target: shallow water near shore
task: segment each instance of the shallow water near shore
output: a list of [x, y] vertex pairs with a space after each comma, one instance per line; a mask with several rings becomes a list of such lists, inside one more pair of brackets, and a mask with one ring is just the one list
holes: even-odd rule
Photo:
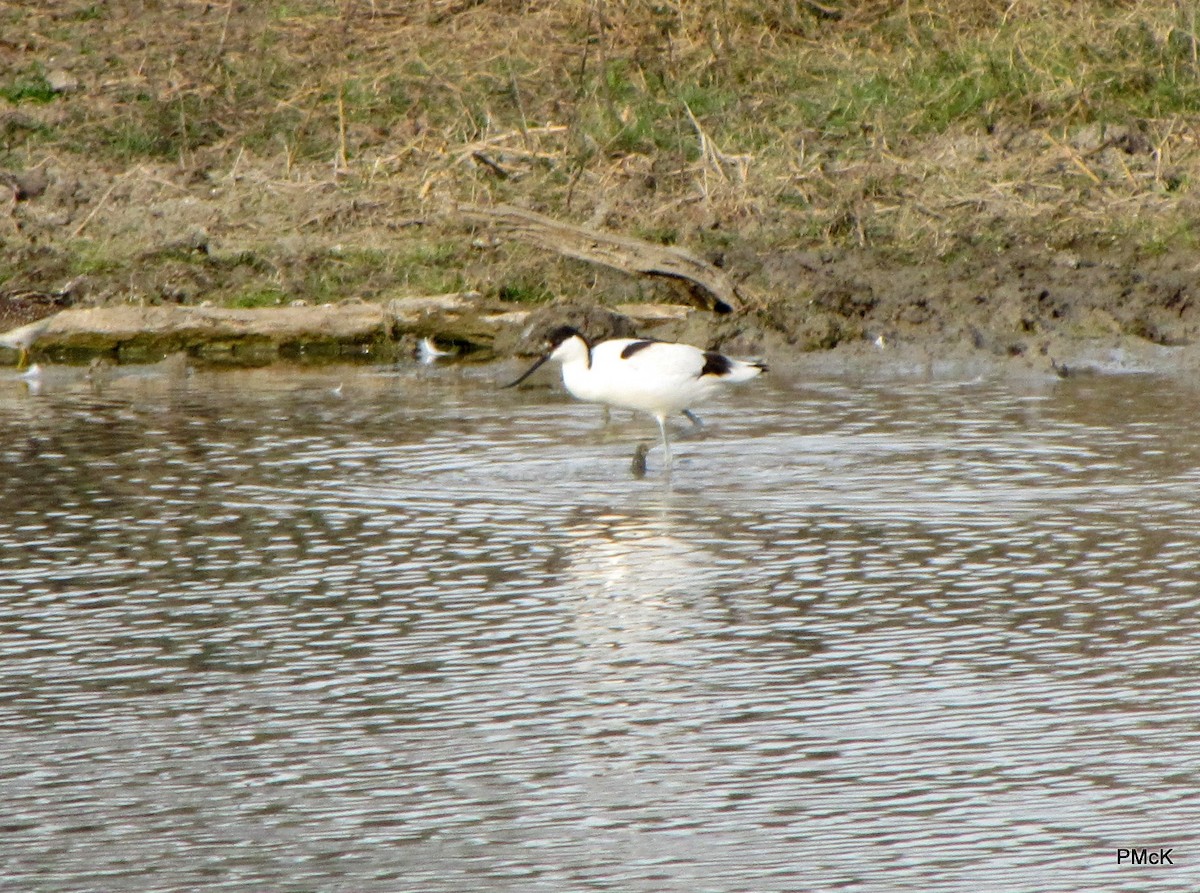
[[[0, 875], [17, 890], [963, 890], [1190, 890], [1200, 878], [1200, 386], [1142, 374], [1054, 379], [769, 376], [702, 411], [702, 432], [680, 420], [674, 472], [664, 476], [656, 447], [643, 480], [629, 472], [634, 444], [656, 441], [653, 421], [572, 402], [556, 386], [496, 391], [511, 370], [409, 367], [173, 374], [131, 369], [97, 384], [73, 370], [49, 369], [35, 388], [9, 373], [0, 379], [0, 797]], [[1118, 848], [1173, 848], [1173, 866], [1118, 864]]]

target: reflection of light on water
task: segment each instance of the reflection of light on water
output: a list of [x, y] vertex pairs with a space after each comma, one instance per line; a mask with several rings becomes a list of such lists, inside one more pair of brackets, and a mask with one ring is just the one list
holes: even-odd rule
[[685, 589], [694, 594], [696, 573], [710, 566], [715, 556], [697, 540], [701, 539], [692, 525], [682, 525], [673, 515], [670, 507], [658, 507], [649, 512], [636, 510], [628, 514], [622, 513], [605, 514], [572, 526], [567, 532], [572, 544], [572, 571], [581, 584], [593, 583], [599, 592], [628, 597], [643, 596], [654, 597]]
[[[648, 816], [684, 799], [705, 797], [697, 778], [705, 776], [707, 741], [685, 730], [707, 727], [718, 713], [709, 697], [697, 696], [697, 675], [704, 660], [698, 641], [714, 641], [722, 622], [720, 608], [713, 614], [717, 556], [696, 541], [703, 538], [693, 524], [680, 523], [664, 511], [647, 514], [612, 514], [589, 518], [567, 528], [569, 564], [565, 570], [564, 591], [571, 594], [571, 618], [576, 641], [571, 667], [572, 686], [589, 705], [571, 718], [575, 741], [568, 783], [572, 800], [606, 824], [608, 832], [626, 827], [625, 809]], [[673, 838], [663, 851], [678, 859], [688, 852], [689, 842]], [[640, 857], [650, 859], [656, 854], [646, 851]]]
[[666, 522], [645, 521], [633, 518], [623, 518], [615, 523], [602, 523], [593, 528], [572, 530], [572, 542], [577, 550], [572, 563], [573, 575], [582, 586], [595, 585], [597, 593], [626, 597], [659, 597], [682, 588], [706, 562], [709, 553], [694, 544], [671, 533]]
[[605, 515], [575, 526], [568, 531], [571, 557], [567, 571], [570, 589], [580, 595], [574, 617], [580, 637], [590, 644], [620, 647], [661, 649], [673, 640], [692, 636], [701, 610], [696, 600], [711, 589], [715, 556], [697, 542], [694, 532], [679, 530], [672, 519], [663, 515]]

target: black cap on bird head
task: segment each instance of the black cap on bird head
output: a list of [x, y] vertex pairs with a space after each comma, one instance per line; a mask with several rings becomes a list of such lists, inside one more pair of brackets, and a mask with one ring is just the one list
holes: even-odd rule
[[571, 326], [563, 325], [555, 328], [549, 332], [545, 340], [545, 351], [534, 364], [515, 380], [501, 387], [510, 388], [518, 385], [540, 368], [563, 343], [574, 337], [580, 338], [587, 347], [590, 361], [591, 343], [578, 330]]
[[590, 346], [590, 342], [576, 328], [566, 325], [562, 325], [557, 327], [549, 332], [546, 337], [546, 343], [551, 353], [563, 343], [573, 337], [579, 337]]

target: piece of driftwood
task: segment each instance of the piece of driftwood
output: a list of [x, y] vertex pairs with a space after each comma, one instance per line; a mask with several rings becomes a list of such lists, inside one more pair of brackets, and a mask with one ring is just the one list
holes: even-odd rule
[[[390, 360], [404, 340], [427, 337], [473, 351], [477, 357], [508, 353], [519, 342], [531, 310], [524, 304], [486, 300], [475, 291], [439, 295], [402, 297], [379, 302], [353, 301], [336, 304], [243, 308], [165, 305], [148, 307], [129, 305], [69, 309], [0, 334], [0, 364], [14, 362], [27, 351], [51, 359], [105, 355], [131, 362], [142, 362], [180, 349], [198, 357], [223, 358], [249, 352], [256, 359], [316, 350], [325, 355], [369, 353]], [[622, 311], [637, 326], [654, 326], [684, 318], [688, 311], [677, 305], [626, 305]]]
[[699, 305], [719, 313], [742, 310], [746, 302], [732, 281], [718, 268], [688, 252], [678, 248], [562, 222], [540, 214], [508, 205], [489, 207], [467, 205], [458, 207], [459, 213], [469, 221], [497, 226], [528, 242], [573, 258], [610, 267], [628, 273], [663, 278], [683, 283]]
[[486, 349], [501, 327], [515, 325], [509, 320], [492, 321], [497, 311], [509, 308], [484, 302], [478, 293], [466, 293], [400, 298], [382, 302], [347, 302], [336, 304], [258, 308], [237, 308], [165, 305], [148, 307], [124, 305], [67, 310], [0, 334], [0, 346], [18, 351], [51, 352], [115, 353], [139, 358], [157, 351], [187, 350], [201, 355], [253, 346], [257, 350], [342, 345], [348, 347], [390, 343], [403, 336], [433, 336]]

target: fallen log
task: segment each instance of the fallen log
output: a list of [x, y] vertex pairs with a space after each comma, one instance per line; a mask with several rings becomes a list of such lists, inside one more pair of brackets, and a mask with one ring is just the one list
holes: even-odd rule
[[[279, 358], [306, 356], [329, 359], [352, 356], [392, 362], [410, 352], [418, 339], [430, 337], [443, 346], [482, 360], [507, 353], [518, 343], [531, 311], [527, 305], [483, 299], [477, 292], [398, 298], [377, 302], [353, 301], [336, 304], [243, 308], [165, 305], [143, 307], [127, 305], [66, 310], [0, 334], [0, 362], [16, 363], [26, 350], [47, 360], [75, 362], [100, 355], [124, 362], [153, 362], [180, 350], [198, 358], [224, 362], [257, 364]], [[628, 305], [621, 310], [636, 325], [654, 326], [684, 318], [687, 309], [673, 305]]]
[[499, 329], [517, 324], [498, 313], [509, 308], [485, 301], [475, 292], [421, 297], [398, 298], [376, 303], [353, 301], [334, 304], [255, 308], [238, 308], [176, 305], [142, 306], [125, 305], [66, 310], [0, 335], [0, 345], [18, 351], [23, 348], [53, 359], [69, 359], [105, 353], [125, 361], [140, 362], [180, 350], [202, 357], [258, 361], [276, 356], [311, 352], [319, 355], [370, 354], [386, 358], [404, 337], [437, 337], [470, 350], [489, 348]]
[[498, 226], [525, 241], [572, 258], [609, 267], [631, 274], [663, 278], [684, 284], [697, 304], [718, 313], [742, 310], [746, 301], [736, 286], [722, 270], [682, 249], [562, 222], [540, 214], [508, 205], [490, 207], [466, 205], [457, 207], [458, 213], [468, 221]]

